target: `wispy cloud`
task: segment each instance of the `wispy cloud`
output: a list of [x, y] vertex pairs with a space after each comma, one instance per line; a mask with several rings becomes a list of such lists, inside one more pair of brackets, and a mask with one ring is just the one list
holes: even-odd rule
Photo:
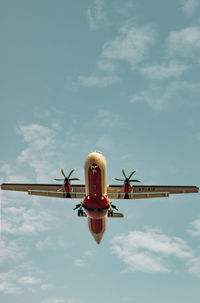
[[165, 80], [169, 78], [180, 78], [182, 74], [186, 71], [192, 67], [188, 65], [183, 63], [180, 63], [176, 61], [169, 61], [167, 64], [165, 63], [160, 64], [156, 65], [147, 66], [139, 68], [139, 72], [144, 76], [152, 80]]
[[82, 86], [87, 87], [106, 87], [112, 84], [116, 84], [116, 83], [120, 82], [120, 78], [117, 76], [105, 76], [93, 74], [89, 76], [79, 76], [78, 79], [79, 82]]
[[111, 62], [107, 60], [101, 60], [97, 62], [97, 69], [103, 71], [109, 72], [113, 72], [116, 71], [117, 67], [117, 65], [112, 62]]
[[181, 9], [182, 9], [185, 14], [190, 16], [194, 15], [198, 7], [200, 2], [198, 1], [200, 0], [183, 0], [182, 3]]
[[37, 290], [40, 286], [44, 284], [44, 273], [40, 270], [30, 264], [25, 263], [21, 265], [16, 267], [15, 269], [9, 270], [6, 272], [1, 272], [0, 275], [0, 292], [4, 293], [5, 294], [10, 294], [19, 295], [26, 291], [31, 292], [33, 292]]
[[58, 124], [54, 123], [51, 127], [43, 126], [45, 125], [37, 124], [19, 125], [17, 129], [18, 133], [23, 137], [24, 141], [27, 145], [27, 146], [20, 154], [17, 159], [17, 164], [20, 165], [24, 164], [29, 166], [34, 169], [36, 176], [37, 182], [43, 182], [50, 179], [55, 171], [54, 162], [52, 161], [56, 156], [59, 160], [59, 153], [56, 148], [57, 144], [55, 142], [56, 135], [58, 130]]
[[10, 240], [6, 238], [1, 235], [0, 248], [0, 264], [4, 264], [8, 263], [9, 264], [13, 262], [18, 262], [23, 259], [26, 253], [26, 248], [24, 248], [20, 242], [21, 241], [15, 240]]
[[198, 219], [194, 221], [191, 223], [192, 228], [188, 230], [188, 232], [191, 236], [196, 237], [200, 237], [200, 219]]
[[187, 265], [188, 271], [199, 278], [200, 278], [200, 257], [195, 257], [197, 258], [192, 258], [192, 259], [188, 261]]
[[48, 229], [52, 222], [55, 222], [55, 219], [50, 215], [48, 211], [44, 210], [41, 210], [37, 208], [31, 208], [27, 206], [25, 207], [11, 207], [7, 206], [3, 207], [2, 212], [2, 219], [3, 217], [2, 226], [2, 233], [4, 234], [19, 235], [34, 235], [45, 231], [48, 230]]
[[106, 14], [104, 8], [104, 4], [103, 0], [94, 0], [92, 5], [88, 8], [87, 13], [88, 19], [88, 23], [91, 30], [96, 30], [103, 25], [107, 23], [107, 19]]
[[145, 59], [148, 54], [150, 46], [152, 46], [155, 42], [155, 30], [151, 25], [147, 25], [142, 27], [137, 27], [129, 25], [131, 24], [126, 24], [119, 29], [119, 33], [117, 37], [113, 40], [106, 42], [103, 47], [102, 52], [102, 57], [109, 59], [118, 60], [123, 60], [128, 61], [132, 68], [137, 64]]
[[178, 56], [191, 58], [200, 62], [200, 27], [198, 26], [190, 26], [192, 27], [185, 28], [179, 31], [175, 31], [170, 33], [167, 41], [168, 51], [171, 56]]
[[170, 256], [174, 256], [180, 259], [189, 259], [192, 255], [192, 251], [188, 246], [182, 239], [175, 237], [170, 237], [164, 234], [162, 234], [160, 230], [150, 230], [152, 229], [143, 232], [141, 231], [132, 231], [127, 235], [118, 235], [112, 240], [111, 245], [112, 250], [119, 258], [123, 260], [127, 266], [125, 272], [130, 271], [135, 272], [139, 271], [144, 272], [167, 272], [171, 271], [170, 265], [167, 264], [167, 260]]
[[86, 266], [86, 264], [84, 260], [82, 259], [78, 259], [74, 260], [74, 265], [77, 267], [81, 267], [81, 268]]
[[184, 105], [191, 106], [199, 106], [200, 83], [190, 83], [183, 81], [170, 82], [170, 83], [166, 85], [158, 85], [152, 84], [148, 89], [141, 92], [137, 94], [132, 95], [131, 100], [130, 98], [130, 103], [140, 102], [144, 102], [156, 110], [165, 110], [169, 108], [172, 103], [173, 107], [178, 106]]

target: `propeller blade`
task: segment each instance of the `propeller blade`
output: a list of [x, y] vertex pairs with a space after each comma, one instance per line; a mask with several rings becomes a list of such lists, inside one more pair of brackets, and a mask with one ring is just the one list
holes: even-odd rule
[[53, 180], [58, 181], [63, 181], [65, 179], [61, 179], [53, 178]]
[[117, 178], [113, 178], [115, 180], [124, 182], [123, 181], [125, 180]]
[[65, 179], [66, 177], [66, 176], [62, 168], [60, 170], [62, 174], [64, 177]]
[[73, 210], [77, 210], [75, 209], [80, 208], [81, 204], [77, 204]]
[[132, 176], [136, 171], [137, 170], [133, 170], [130, 174], [128, 178], [130, 181], [130, 179]]
[[133, 180], [129, 180], [129, 182], [136, 182], [141, 183], [143, 181], [139, 180], [131, 179]]
[[127, 177], [123, 168], [122, 167], [122, 172], [125, 178], [126, 180], [127, 178]]
[[118, 208], [115, 206], [117, 205], [111, 204], [111, 207], [118, 211]]
[[75, 168], [73, 168], [68, 175], [67, 179], [69, 179], [71, 175], [75, 170]]
[[76, 180], [80, 181], [82, 179], [78, 178], [71, 178], [67, 180], [71, 181]]

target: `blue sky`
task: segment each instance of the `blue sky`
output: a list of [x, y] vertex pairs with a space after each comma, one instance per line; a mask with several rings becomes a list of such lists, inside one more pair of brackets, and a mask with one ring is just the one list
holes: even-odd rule
[[[189, 185], [199, 185], [200, 121], [200, 84], [199, 80], [200, 64], [200, 0], [140, 1], [67, 0], [63, 1], [7, 1], [1, 0], [0, 18], [1, 22], [0, 90], [1, 102], [0, 121], [1, 125], [0, 182], [51, 182], [52, 177], [60, 177], [60, 167], [67, 171], [76, 166], [76, 175], [84, 182], [84, 161], [88, 153], [95, 150], [101, 150], [107, 159], [108, 183], [114, 183], [112, 177], [121, 177], [121, 168], [124, 167], [127, 173], [136, 168], [138, 177], [144, 184]], [[136, 302], [191, 303], [199, 301], [200, 263], [200, 217], [199, 194], [177, 196], [164, 199], [152, 199], [137, 201], [115, 201], [120, 211], [125, 214], [125, 219], [109, 220], [104, 237], [99, 247], [90, 235], [85, 218], [79, 218], [73, 210], [76, 200], [67, 201], [60, 199], [31, 197], [23, 193], [0, 192], [1, 202], [0, 283], [0, 301], [5, 303], [16, 302], [63, 303]]]

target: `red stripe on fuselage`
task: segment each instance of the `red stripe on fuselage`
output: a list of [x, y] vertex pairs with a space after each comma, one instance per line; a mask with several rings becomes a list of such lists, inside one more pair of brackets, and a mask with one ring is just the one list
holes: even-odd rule
[[100, 197], [102, 194], [102, 188], [101, 175], [101, 171], [99, 167], [97, 165], [93, 164], [92, 167], [89, 168], [88, 172], [89, 190], [89, 195], [92, 197]]
[[[102, 218], [106, 215], [107, 211], [107, 209], [102, 209], [105, 208], [108, 204], [108, 200], [102, 194], [102, 182], [101, 169], [95, 164], [93, 164], [88, 170], [88, 182], [89, 192], [88, 196], [84, 199], [85, 210], [88, 216], [94, 219], [97, 219]], [[93, 209], [91, 210], [88, 209]]]

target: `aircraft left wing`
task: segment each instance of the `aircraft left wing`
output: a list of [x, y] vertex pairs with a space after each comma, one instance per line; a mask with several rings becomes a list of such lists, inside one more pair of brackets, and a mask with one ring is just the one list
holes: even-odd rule
[[65, 194], [67, 193], [63, 191], [63, 184], [22, 184], [8, 183], [5, 183], [1, 184], [1, 189], [4, 190], [15, 191], [19, 191], [26, 192], [31, 195], [45, 196], [63, 198], [81, 198], [85, 197], [85, 185], [73, 185], [71, 186], [72, 190], [69, 194]]

